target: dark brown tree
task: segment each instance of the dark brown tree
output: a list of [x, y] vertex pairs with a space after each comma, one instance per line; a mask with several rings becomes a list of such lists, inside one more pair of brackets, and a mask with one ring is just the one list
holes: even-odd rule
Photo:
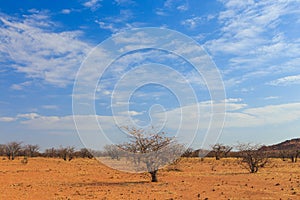
[[218, 144], [213, 145], [212, 148], [212, 152], [214, 155], [216, 159], [216, 160], [220, 160], [222, 157], [226, 157], [228, 153], [232, 150], [232, 147], [217, 143]]
[[61, 147], [58, 151], [58, 153], [59, 157], [65, 160], [66, 161], [71, 161], [74, 157], [74, 152], [75, 148], [73, 147]]
[[24, 147], [24, 152], [25, 156], [30, 157], [35, 157], [39, 156], [39, 151], [40, 147], [37, 145], [29, 145], [31, 144], [27, 145]]
[[6, 155], [5, 152], [6, 145], [2, 144], [0, 144], [0, 156], [5, 156]]
[[9, 160], [14, 160], [17, 155], [18, 157], [18, 155], [20, 152], [22, 148], [21, 146], [22, 142], [11, 142], [5, 145], [5, 152]]
[[83, 158], [87, 158], [92, 159], [94, 157], [92, 153], [90, 152], [92, 151], [87, 149], [87, 148], [84, 148], [80, 149], [79, 153], [78, 151], [79, 157]]
[[286, 159], [290, 159], [292, 163], [296, 163], [298, 158], [300, 155], [300, 150], [280, 150], [279, 153], [278, 152], [280, 158], [284, 161], [286, 161]]
[[182, 155], [182, 157], [193, 157], [194, 150], [191, 148], [187, 148], [189, 149], [186, 149]]
[[53, 148], [46, 149], [43, 154], [45, 157], [53, 158], [58, 157], [59, 157], [58, 153], [58, 149], [57, 151], [56, 149], [52, 147]]
[[241, 158], [241, 162], [240, 162], [245, 168], [249, 170], [250, 173], [254, 173], [258, 172], [259, 168], [264, 167], [268, 162], [269, 161], [267, 153], [261, 149], [261, 145], [254, 145], [247, 143], [249, 144], [239, 144], [236, 148], [240, 151], [239, 154]]

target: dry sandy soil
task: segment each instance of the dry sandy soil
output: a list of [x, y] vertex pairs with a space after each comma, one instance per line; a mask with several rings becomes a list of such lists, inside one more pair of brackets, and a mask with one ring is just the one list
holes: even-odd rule
[[158, 175], [159, 183], [153, 183], [149, 182], [150, 178], [147, 173], [135, 174], [121, 172], [111, 169], [92, 159], [75, 159], [70, 162], [66, 162], [60, 159], [31, 158], [27, 164], [20, 163], [22, 158], [12, 161], [5, 160], [0, 158], [0, 200], [19, 199], [67, 199], [158, 199], [184, 199], [188, 200], [197, 199], [290, 199], [296, 200], [300, 198], [300, 163], [291, 163], [287, 161], [276, 160], [272, 160], [271, 164], [262, 169], [256, 174], [249, 174], [247, 170], [237, 165], [236, 159], [225, 159], [218, 161], [206, 158], [203, 162], [196, 158], [184, 159], [174, 167], [173, 165], [159, 171]]

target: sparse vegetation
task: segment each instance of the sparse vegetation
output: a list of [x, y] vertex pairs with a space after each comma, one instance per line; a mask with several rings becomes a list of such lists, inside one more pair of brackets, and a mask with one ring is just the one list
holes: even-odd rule
[[[99, 195], [110, 199], [119, 199], [123, 197], [130, 199], [147, 199], [151, 198], [162, 199], [247, 199], [251, 193], [251, 199], [274, 198], [300, 199], [298, 188], [300, 180], [300, 163], [296, 163], [299, 156], [297, 146], [293, 140], [293, 148], [272, 147], [247, 144], [239, 144], [235, 149], [240, 151], [230, 151], [227, 158], [223, 153], [218, 161], [213, 151], [205, 150], [184, 150], [183, 146], [177, 143], [165, 133], [149, 132], [142, 132], [145, 130], [128, 129], [134, 132], [129, 142], [115, 146], [119, 151], [112, 161], [122, 165], [127, 165], [129, 159], [138, 166], [145, 168], [151, 176], [151, 181], [157, 181], [157, 173], [160, 165], [170, 164], [158, 171], [164, 182], [157, 184], [145, 184], [149, 178], [146, 173], [125, 173], [108, 168], [94, 160], [87, 160], [96, 156], [107, 159], [107, 151], [92, 151], [85, 148], [76, 151], [74, 147], [49, 148], [40, 154], [38, 145], [24, 145], [20, 142], [10, 142], [6, 144], [0, 145], [0, 155], [4, 157], [0, 161], [0, 189], [5, 188], [2, 192], [7, 200], [7, 194], [13, 193], [14, 198], [24, 196], [23, 190], [41, 199], [45, 196], [55, 199], [74, 199], [81, 198], [98, 199]], [[40, 185], [41, 181], [40, 177], [47, 177], [47, 191]], [[87, 158], [85, 159], [76, 159], [71, 162], [62, 162], [61, 158], [69, 160], [76, 158]], [[7, 147], [14, 150], [14, 154], [8, 154]], [[71, 186], [66, 180], [79, 182]], [[253, 174], [259, 171], [259, 175], [246, 174], [246, 169]], [[64, 172], [64, 183], [58, 180]], [[7, 186], [7, 181], [19, 180]], [[32, 158], [32, 157], [42, 156], [48, 158]], [[61, 188], [63, 192], [57, 192], [57, 188]], [[187, 158], [177, 157], [182, 154]], [[77, 180], [84, 176], [84, 181]], [[101, 191], [97, 186], [101, 184]], [[272, 165], [267, 164], [272, 160]], [[126, 154], [125, 148], [129, 148]], [[228, 157], [238, 157], [233, 159]], [[203, 159], [206, 154], [207, 158]]]
[[58, 151], [58, 153], [59, 157], [66, 161], [71, 161], [74, 157], [75, 148], [73, 147], [61, 147]]
[[293, 163], [296, 163], [298, 158], [300, 155], [300, 150], [289, 150], [291, 151], [287, 151], [287, 157], [289, 157]]
[[10, 160], [14, 160], [16, 156], [18, 156], [20, 152], [22, 147], [21, 146], [22, 143], [20, 142], [11, 142], [5, 145], [5, 153], [8, 159]]
[[228, 146], [218, 143], [212, 146], [212, 151], [214, 155], [216, 160], [220, 160], [222, 157], [226, 157], [228, 154], [232, 149], [232, 147]]
[[239, 144], [236, 148], [240, 151], [239, 154], [241, 156], [241, 160], [240, 162], [242, 165], [243, 166], [251, 172], [249, 173], [254, 173], [258, 172], [259, 168], [263, 167], [268, 163], [269, 159], [268, 154], [262, 150], [260, 145], [254, 145], [247, 143], [249, 144]]
[[75, 151], [75, 155], [77, 155], [77, 157], [86, 158], [92, 159], [94, 157], [92, 153], [92, 150], [88, 150], [87, 148], [84, 148], [80, 149], [80, 151], [76, 152]]
[[162, 166], [173, 162], [185, 152], [183, 146], [175, 142], [172, 138], [167, 136], [166, 132], [158, 132], [153, 128], [147, 131], [142, 129], [130, 128], [126, 127], [127, 133], [130, 134], [130, 141], [123, 144], [118, 145], [119, 148], [125, 152], [129, 152], [131, 154], [127, 154], [127, 158], [132, 159], [136, 165], [142, 169], [144, 164], [146, 166], [146, 170], [150, 173], [151, 177], [151, 182], [158, 182], [157, 175], [158, 169]]
[[[150, 184], [148, 174], [144, 173], [130, 173], [122, 172], [109, 168], [95, 160], [87, 159], [75, 159], [70, 162], [65, 162], [59, 158], [29, 158], [29, 164], [22, 163], [23, 157], [18, 158], [13, 161], [9, 161], [5, 156], [5, 160], [0, 159], [0, 197], [5, 200], [24, 199], [24, 194], [30, 199], [100, 199], [148, 199], [199, 199], [218, 199], [222, 200], [233, 199], [299, 199], [300, 163], [283, 162], [281, 159], [271, 159], [272, 165], [267, 165], [263, 168], [259, 170], [259, 174], [249, 174], [245, 169], [240, 167], [235, 158], [223, 158], [219, 161], [214, 158], [205, 158], [204, 162], [199, 162], [200, 158], [183, 158], [179, 161], [180, 171], [168, 170], [168, 167], [159, 170], [158, 177], [160, 182], [155, 184]], [[126, 160], [122, 159], [118, 162], [126, 164]]]
[[24, 152], [24, 154], [28, 157], [35, 157], [39, 156], [39, 149], [40, 149], [39, 145], [31, 145], [29, 144], [27, 145], [23, 148]]
[[110, 144], [112, 145], [105, 145], [104, 148], [104, 155], [109, 156], [111, 159], [115, 159], [119, 160], [120, 158], [121, 151], [120, 150], [116, 145]]

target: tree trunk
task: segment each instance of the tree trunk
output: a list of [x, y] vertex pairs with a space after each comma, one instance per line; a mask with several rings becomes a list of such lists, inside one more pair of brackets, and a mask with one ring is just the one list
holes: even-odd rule
[[295, 161], [294, 156], [291, 156], [291, 160], [294, 164]]
[[158, 181], [157, 178], [157, 170], [156, 170], [149, 172], [151, 175], [151, 182], [157, 182]]

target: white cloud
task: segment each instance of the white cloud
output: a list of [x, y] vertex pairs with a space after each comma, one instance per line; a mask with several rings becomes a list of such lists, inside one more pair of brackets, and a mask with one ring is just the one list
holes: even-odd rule
[[14, 90], [22, 90], [26, 87], [30, 86], [32, 83], [31, 81], [27, 81], [19, 84], [15, 84], [11, 85], [11, 87], [10, 88]]
[[277, 96], [269, 96], [264, 98], [266, 100], [268, 100], [279, 99], [279, 97]]
[[[244, 128], [264, 126], [279, 125], [283, 125], [300, 119], [300, 103], [295, 103], [274, 105], [270, 105], [261, 107], [253, 108], [248, 108], [248, 105], [236, 102], [226, 103], [226, 109], [227, 111], [226, 116], [225, 123], [223, 128]], [[183, 121], [188, 122], [183, 124], [182, 125], [184, 130], [191, 131], [191, 125], [199, 118], [200, 120], [199, 129], [207, 129], [209, 125], [212, 114], [211, 106], [211, 102], [201, 102], [197, 104], [182, 107], [167, 111], [167, 112], [158, 114], [155, 116], [159, 119], [167, 116], [166, 126], [176, 130], [180, 121], [180, 117], [177, 116], [188, 118]], [[223, 106], [220, 104], [215, 104], [215, 109], [217, 110], [219, 106]], [[220, 113], [214, 113], [217, 120]], [[201, 114], [197, 115], [198, 106]], [[185, 115], [181, 116], [183, 112], [184, 113], [190, 113], [189, 115]], [[218, 121], [217, 125], [222, 125], [222, 123]], [[210, 127], [213, 128], [222, 128], [220, 127]], [[281, 116], [279, 117], [273, 117], [275, 116]]]
[[60, 13], [65, 14], [69, 14], [73, 11], [70, 9], [64, 9], [60, 11], [62, 12]]
[[[29, 113], [25, 114], [20, 114], [15, 117], [0, 117], [1, 122], [9, 123], [13, 122], [18, 123], [17, 126], [22, 128], [26, 132], [36, 131], [45, 134], [53, 135], [54, 134], [58, 135], [73, 134], [77, 134], [76, 126], [79, 132], [79, 136], [85, 147], [94, 149], [98, 149], [111, 142], [117, 143], [123, 142], [127, 139], [126, 135], [122, 132], [120, 130], [116, 123], [116, 119], [124, 125], [128, 125], [127, 121], [121, 117], [116, 116], [114, 117], [110, 116], [88, 115], [82, 115], [50, 116], [46, 116], [40, 115], [33, 113]], [[74, 119], [76, 119], [76, 124], [75, 126]]]
[[40, 115], [36, 113], [28, 113], [24, 114], [18, 114], [16, 117], [16, 119], [28, 119], [32, 120], [35, 119], [40, 118]]
[[300, 84], [300, 75], [296, 75], [292, 76], [288, 76], [274, 80], [266, 84], [268, 84], [274, 86], [286, 86], [291, 85]]
[[186, 11], [190, 8], [189, 7], [188, 1], [184, 1], [184, 3], [181, 2], [183, 1], [171, 0], [166, 0], [164, 4], [164, 8], [171, 9], [175, 9], [179, 11]]
[[[281, 124], [292, 122], [296, 120], [300, 120], [300, 103], [291, 103], [287, 104], [271, 105], [253, 108], [247, 108], [248, 105], [236, 102], [225, 104], [227, 109], [225, 128], [236, 127], [244, 127], [242, 128], [261, 126]], [[15, 117], [1, 117], [0, 120], [4, 122], [10, 122], [18, 120], [32, 129], [50, 130], [59, 129], [63, 130], [67, 129], [74, 130], [75, 128], [73, 120], [73, 116], [43, 116], [36, 113], [27, 113], [25, 114], [19, 114]], [[153, 117], [160, 118], [162, 115], [164, 120], [166, 115], [171, 118], [167, 118], [167, 128], [171, 128], [178, 127], [178, 119], [174, 119], [174, 116], [180, 116], [181, 113], [188, 111], [189, 115], [183, 117], [189, 117], [184, 121], [190, 121], [191, 123], [199, 117], [203, 120], [200, 121], [200, 129], [207, 127], [207, 123], [209, 122], [211, 115], [211, 104], [211, 101], [201, 102], [197, 104], [185, 106], [170, 110], [163, 113], [155, 113]], [[105, 129], [115, 125], [115, 121], [112, 116], [77, 115], [78, 121], [82, 120], [86, 123], [84, 130], [98, 130], [98, 125], [91, 126], [93, 120], [95, 119], [101, 121], [101, 125], [104, 125]], [[143, 114], [135, 111], [127, 111], [131, 116]], [[183, 124], [185, 130], [190, 130], [190, 124]], [[198, 109], [199, 105], [200, 116], [194, 115]], [[219, 104], [215, 104], [215, 110], [218, 107], [224, 105]], [[124, 120], [125, 118], [118, 116], [113, 116]], [[275, 116], [281, 116], [279, 117], [273, 117]]]
[[[276, 125], [283, 124], [295, 121], [300, 119], [300, 103], [289, 103], [291, 104], [268, 105], [268, 106], [253, 108], [244, 109], [242, 113], [229, 113], [227, 116], [227, 123], [224, 125], [227, 127], [252, 127], [261, 126]], [[275, 116], [280, 116], [278, 117], [273, 117]]]
[[[300, 54], [300, 45], [299, 38], [293, 29], [288, 28], [291, 21], [299, 19], [299, 12], [297, 8], [300, 5], [298, 1], [271, 1], [273, 0], [260, 1], [246, 0], [248, 1], [228, 0], [230, 1], [220, 0], [224, 5], [224, 10], [218, 16], [219, 23], [221, 26], [218, 38], [206, 42], [205, 46], [208, 51], [216, 57], [227, 57], [227, 63], [223, 64], [226, 68], [224, 66], [224, 74], [229, 75], [231, 79], [235, 79], [244, 82], [251, 78], [264, 77], [276, 74], [282, 74], [282, 72], [299, 73], [297, 68]], [[238, 71], [237, 77], [233, 76]]]
[[[6, 62], [6, 64], [18, 72], [23, 73], [29, 78], [35, 78], [43, 80], [46, 83], [63, 87], [72, 82], [78, 69], [82, 61], [91, 48], [88, 44], [80, 40], [82, 33], [78, 31], [71, 31], [55, 32], [54, 30], [57, 26], [49, 17], [46, 13], [38, 13], [40, 14], [35, 14], [24, 16], [21, 19], [15, 18], [2, 14], [0, 18], [0, 39], [1, 37], [0, 56], [1, 60]], [[12, 85], [12, 89], [20, 89], [26, 85]], [[23, 84], [29, 83], [28, 81]]]
[[101, 21], [96, 20], [95, 22], [99, 24], [100, 28], [103, 29], [110, 30], [112, 32], [117, 32], [119, 29], [115, 27], [113, 23], [109, 23]]
[[86, 1], [84, 4], [83, 2], [83, 6], [84, 6], [91, 9], [93, 11], [97, 10], [100, 6], [101, 8], [101, 4], [99, 3], [103, 0], [90, 0]]
[[168, 14], [164, 9], [158, 8], [157, 8], [155, 12], [157, 15], [162, 16], [168, 16]]
[[209, 14], [210, 15], [202, 16], [198, 16], [186, 19], [182, 21], [181, 20], [181, 24], [191, 29], [193, 29], [197, 27], [201, 24], [205, 22], [209, 21], [215, 18], [217, 16], [213, 15]]
[[278, 23], [281, 17], [292, 12], [295, 8], [290, 7], [287, 2], [281, 1], [277, 2], [271, 1], [258, 2], [254, 3], [253, 1], [241, 2], [234, 0], [229, 0], [231, 1], [226, 1], [225, 6], [227, 10], [219, 14], [219, 21], [223, 24], [222, 33], [223, 34], [221, 38], [208, 42], [208, 45], [214, 53], [218, 51], [236, 54], [240, 55], [249, 53], [250, 48], [252, 53], [257, 45], [267, 45], [269, 38], [267, 38], [262, 34], [277, 28], [279, 24]]
[[[212, 128], [210, 122], [212, 116], [211, 101], [201, 102], [193, 105], [189, 105], [166, 111], [159, 108], [156, 112], [151, 112], [152, 122], [156, 125], [158, 124], [173, 133], [180, 128], [182, 135], [178, 136], [181, 142], [189, 142], [193, 137], [196, 131], [201, 131], [196, 134], [202, 134], [201, 130], [207, 130], [208, 127], [213, 130], [222, 128], [232, 130], [231, 128], [253, 128], [274, 127], [284, 127], [295, 121], [300, 120], [300, 103], [292, 103], [275, 105], [271, 105], [253, 108], [249, 108], [249, 106], [240, 102], [241, 99], [238, 98], [234, 99], [228, 99], [223, 102], [231, 102], [226, 104], [227, 111], [225, 124], [223, 128], [222, 113], [216, 112], [214, 114], [216, 122]], [[84, 115], [50, 116], [44, 116], [34, 113], [28, 113], [26, 114], [20, 114], [15, 117], [0, 117], [0, 121], [8, 123], [16, 121], [27, 131], [33, 130], [42, 131], [48, 133], [57, 133], [76, 132], [76, 128], [73, 120], [75, 116], [81, 138], [88, 147], [98, 148], [108, 142], [107, 138], [113, 142], [120, 142], [127, 137], [120, 131], [119, 127], [126, 125], [130, 126], [132, 122], [138, 123], [136, 120], [128, 121], [128, 117], [117, 116]], [[217, 112], [224, 104], [216, 103], [214, 109]], [[141, 114], [135, 111], [130, 112], [131, 116]], [[200, 118], [199, 127], [194, 125]], [[105, 136], [101, 134], [103, 129]], [[218, 136], [212, 133], [212, 137]], [[102, 126], [100, 130], [98, 123]]]
[[181, 24], [190, 28], [190, 29], [194, 29], [195, 28], [202, 22], [202, 18], [200, 17], [192, 17], [194, 18], [187, 19], [181, 22]]
[[225, 99], [224, 102], [227, 103], [236, 103], [241, 102], [244, 100], [240, 98], [227, 98], [229, 99]]
[[183, 4], [185, 5], [181, 5], [177, 6], [177, 10], [182, 11], [187, 11], [189, 9], [187, 4]]
[[15, 118], [11, 117], [0, 117], [0, 121], [3, 122], [12, 122], [16, 120]]
[[242, 1], [236, 0], [219, 0], [219, 1], [224, 3], [226, 6], [226, 7], [230, 8], [235, 9], [245, 8], [251, 5], [255, 4], [256, 3], [252, 0], [246, 0]]
[[56, 105], [43, 105], [42, 108], [50, 110], [57, 110], [60, 108]]
[[135, 2], [131, 0], [115, 0], [115, 1], [117, 4], [122, 6], [124, 5], [128, 6], [126, 5], [131, 5], [135, 4]]
[[128, 22], [134, 18], [133, 12], [131, 10], [123, 9], [124, 10], [120, 10], [120, 14], [116, 16], [106, 17], [102, 19], [95, 20], [96, 23], [99, 24], [100, 28], [103, 29], [109, 30], [114, 33], [117, 33], [127, 29], [135, 28], [139, 27], [143, 25], [143, 23], [135, 22]]
[[119, 113], [123, 116], [123, 115], [126, 116], [136, 116], [144, 114], [142, 113], [144, 112], [139, 112], [135, 111], [131, 110], [133, 111], [127, 111], [123, 113]]

